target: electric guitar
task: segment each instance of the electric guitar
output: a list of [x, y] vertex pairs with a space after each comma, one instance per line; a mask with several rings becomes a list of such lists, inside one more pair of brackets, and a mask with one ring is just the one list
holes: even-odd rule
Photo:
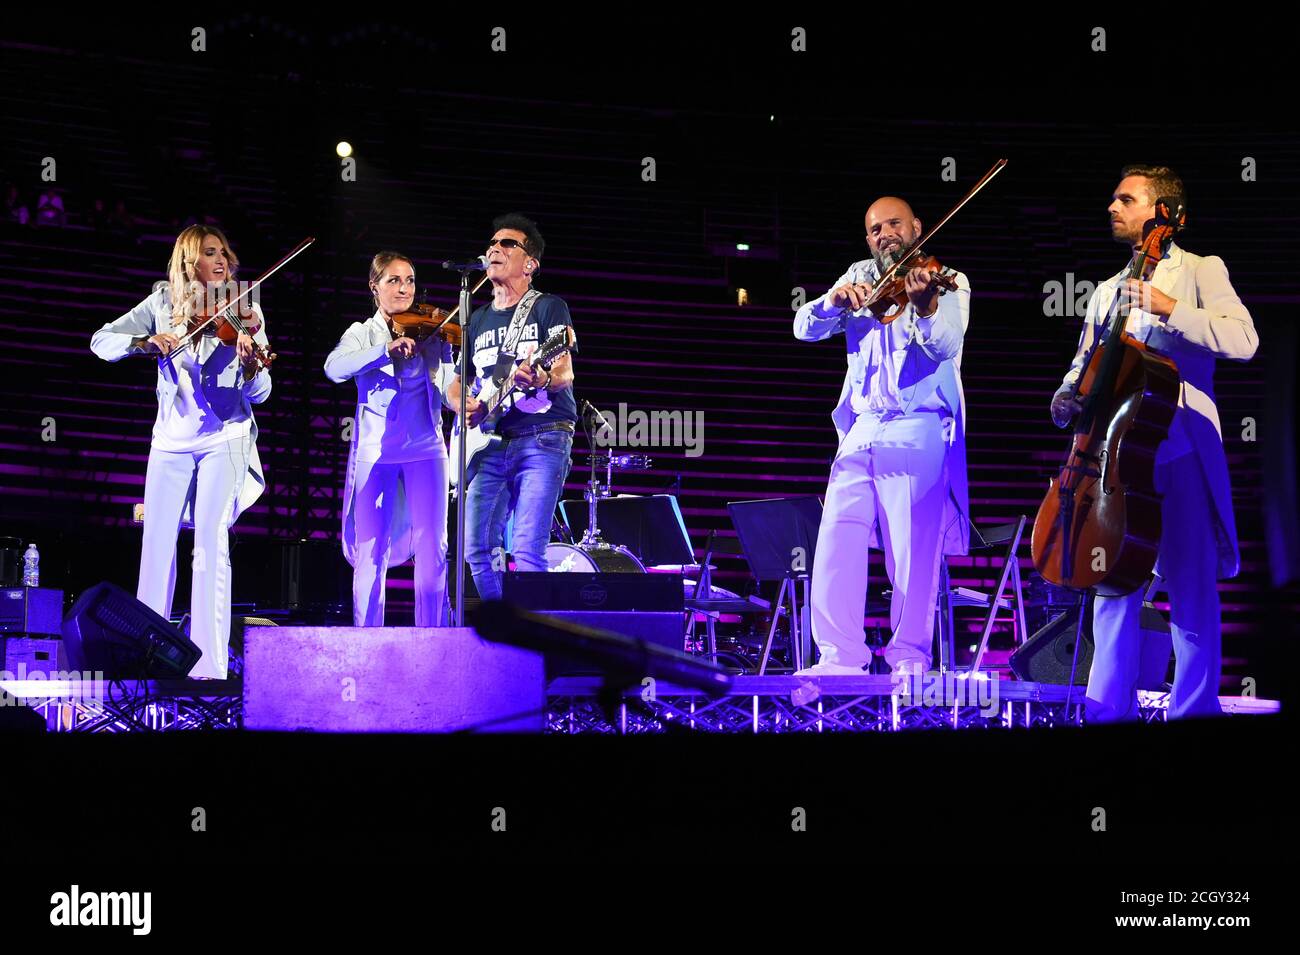
[[[487, 412], [480, 424], [471, 426], [466, 430], [466, 453], [465, 462], [467, 469], [475, 455], [500, 438], [495, 432], [496, 427], [524, 390], [514, 382], [513, 370], [499, 386], [491, 377], [484, 381], [480, 379], [471, 394], [487, 407]], [[567, 327], [549, 337], [531, 357], [515, 362], [514, 369], [526, 361], [549, 372], [552, 363], [570, 350]], [[449, 474], [452, 486], [457, 485], [459, 474], [460, 436], [462, 422], [458, 415], [454, 421], [450, 444]]]

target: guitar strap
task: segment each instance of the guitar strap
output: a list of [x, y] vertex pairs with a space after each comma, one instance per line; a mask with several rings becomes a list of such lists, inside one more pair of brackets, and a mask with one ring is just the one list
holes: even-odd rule
[[524, 325], [535, 303], [543, 294], [538, 290], [530, 289], [518, 302], [502, 343], [499, 349], [496, 364], [492, 373], [492, 379], [497, 387], [501, 386], [508, 374], [512, 372], [519, 339], [522, 333]]

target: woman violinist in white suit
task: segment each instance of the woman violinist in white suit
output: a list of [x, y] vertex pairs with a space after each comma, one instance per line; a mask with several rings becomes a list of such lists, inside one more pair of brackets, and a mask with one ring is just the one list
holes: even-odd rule
[[189, 676], [223, 680], [227, 675], [231, 596], [228, 527], [261, 493], [265, 485], [256, 448], [257, 427], [250, 406], [264, 402], [271, 392], [271, 373], [256, 360], [254, 342], [268, 350], [264, 319], [256, 303], [242, 318], [257, 326], [252, 336], [240, 333], [234, 346], [220, 342], [211, 323], [186, 345], [178, 347], [191, 317], [209, 310], [235, 276], [238, 260], [220, 229], [197, 225], [184, 229], [175, 241], [168, 268], [168, 281], [157, 283], [153, 293], [120, 318], [103, 326], [92, 336], [92, 352], [110, 362], [134, 354], [158, 355], [157, 408], [145, 480], [143, 537], [137, 598], [165, 617], [170, 615], [176, 575], [177, 539], [181, 524], [188, 516], [194, 527], [190, 638], [203, 654]]
[[454, 371], [449, 344], [432, 335], [420, 344], [395, 332], [392, 317], [409, 310], [415, 299], [415, 273], [412, 261], [397, 252], [379, 252], [373, 259], [368, 280], [376, 310], [368, 320], [351, 324], [325, 362], [325, 374], [337, 384], [355, 378], [358, 394], [344, 491], [342, 541], [345, 557], [353, 566], [353, 613], [355, 626], [383, 626], [387, 568], [415, 557], [415, 624], [421, 628], [446, 624], [448, 454], [440, 417], [446, 385]]

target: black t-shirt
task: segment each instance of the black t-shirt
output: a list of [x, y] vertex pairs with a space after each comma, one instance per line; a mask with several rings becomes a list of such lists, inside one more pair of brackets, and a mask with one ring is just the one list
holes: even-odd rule
[[[470, 357], [477, 379], [471, 394], [477, 393], [479, 385], [490, 380], [497, 363], [500, 349], [515, 311], [516, 305], [500, 311], [490, 304], [479, 308], [472, 313], [469, 330], [472, 349]], [[540, 388], [534, 397], [525, 397], [523, 390], [517, 390], [511, 409], [502, 417], [498, 431], [559, 421], [577, 422], [578, 417], [572, 387], [552, 393]], [[573, 328], [567, 303], [555, 295], [543, 294], [536, 301], [524, 324], [515, 349], [515, 359], [524, 359], [532, 355], [545, 340], [565, 328]], [[577, 351], [575, 336], [572, 351]]]

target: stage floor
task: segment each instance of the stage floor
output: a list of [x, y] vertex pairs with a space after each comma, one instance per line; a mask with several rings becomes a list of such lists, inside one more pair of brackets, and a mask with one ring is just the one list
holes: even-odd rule
[[[889, 676], [803, 678], [791, 676], [736, 676], [727, 694], [713, 699], [699, 690], [648, 680], [610, 695], [599, 676], [565, 677], [552, 680], [547, 688], [544, 731], [548, 734], [701, 732], [730, 734], [880, 732], [922, 729], [1008, 729], [1083, 724], [1083, 688], [1001, 679], [990, 673], [973, 680], [964, 674], [930, 674], [899, 683]], [[191, 729], [242, 729], [243, 699], [239, 681], [159, 681], [135, 682], [25, 680], [0, 682], [0, 688], [43, 716], [48, 730], [62, 732], [149, 732]], [[1278, 701], [1241, 697], [1219, 697], [1226, 715], [1240, 716], [1280, 713]], [[1144, 692], [1139, 694], [1143, 720], [1156, 723], [1165, 719], [1169, 694]]]
[[[600, 697], [602, 685], [598, 677], [571, 677], [554, 680], [548, 687], [548, 733], [611, 732], [651, 732], [677, 729], [735, 733], [812, 732], [889, 732], [913, 729], [958, 729], [1082, 725], [1084, 687], [999, 679], [987, 672], [973, 679], [966, 673], [933, 673], [900, 681], [891, 676], [835, 677], [737, 676], [726, 696], [712, 700], [701, 691], [651, 682], [624, 692], [612, 710]], [[1238, 697], [1219, 697], [1226, 715], [1279, 713], [1277, 701]], [[1167, 713], [1168, 693], [1141, 692], [1138, 697], [1144, 722], [1164, 721]]]

